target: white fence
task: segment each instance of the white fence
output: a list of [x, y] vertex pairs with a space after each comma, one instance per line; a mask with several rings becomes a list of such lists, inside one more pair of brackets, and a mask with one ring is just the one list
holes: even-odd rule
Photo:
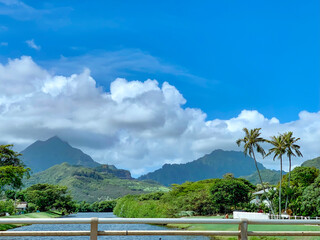
[[[284, 225], [320, 225], [320, 220], [266, 220], [230, 219], [199, 219], [191, 218], [185, 219], [181, 218], [177, 219], [163, 218], [136, 218], [132, 219], [128, 218], [82, 218], [66, 219], [62, 218], [58, 219], [42, 218], [35, 219], [29, 218], [0, 218], [0, 224], [90, 224], [90, 231], [0, 231], [0, 237], [3, 236], [90, 236], [90, 240], [97, 240], [99, 236], [131, 236], [135, 235], [162, 236], [176, 235], [185, 236], [238, 236], [238, 239], [247, 240], [249, 236], [320, 236], [320, 231], [248, 231], [248, 224], [271, 225], [269, 224]], [[141, 230], [108, 231], [98, 231], [98, 224], [232, 224], [239, 225], [238, 231], [196, 231], [174, 230], [147, 231]]]

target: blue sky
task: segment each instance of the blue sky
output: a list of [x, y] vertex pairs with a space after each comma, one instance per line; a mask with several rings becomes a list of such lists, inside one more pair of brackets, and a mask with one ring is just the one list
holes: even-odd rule
[[[184, 163], [195, 159], [216, 149], [239, 150], [234, 141], [243, 136], [242, 128], [262, 127], [263, 138], [292, 130], [295, 136], [300, 137], [304, 159], [293, 159], [293, 165], [297, 166], [303, 161], [320, 155], [319, 143], [320, 133], [320, 2], [315, 0], [303, 1], [239, 1], [84, 1], [40, 1], [0, 0], [0, 143], [13, 143], [19, 151], [38, 139], [45, 140], [56, 135], [93, 156], [95, 160], [131, 170], [134, 176], [159, 168], [163, 163]], [[278, 169], [278, 164], [271, 159], [260, 160], [266, 167]]]
[[[104, 86], [108, 91], [110, 82], [117, 77], [124, 77], [129, 80], [157, 79], [160, 83], [166, 81], [175, 86], [187, 100], [186, 106], [199, 108], [208, 114], [208, 118], [230, 118], [238, 114], [243, 109], [256, 109], [267, 117], [276, 117], [282, 122], [297, 120], [300, 110], [318, 111], [320, 107], [319, 93], [320, 89], [320, 51], [319, 47], [320, 37], [319, 1], [163, 1], [159, 2], [147, 1], [26, 1], [18, 3], [17, 1], [0, 1], [0, 40], [2, 44], [0, 51], [2, 63], [6, 62], [8, 58], [15, 58], [24, 55], [30, 56], [43, 67], [52, 69], [58, 73], [70, 74], [82, 70], [77, 68], [77, 61], [84, 61], [83, 56], [90, 55], [90, 61], [97, 61], [98, 67], [108, 63], [94, 57], [107, 55], [111, 57], [119, 51], [139, 52], [142, 58], [148, 56], [153, 58], [155, 62], [145, 69], [135, 66], [134, 59], [129, 66], [124, 65], [112, 70], [112, 73], [90, 66], [92, 73], [99, 85]], [[61, 56], [79, 58], [74, 60], [74, 66], [67, 69], [55, 66]], [[29, 47], [25, 42], [32, 39], [36, 45], [42, 47], [38, 50]]]

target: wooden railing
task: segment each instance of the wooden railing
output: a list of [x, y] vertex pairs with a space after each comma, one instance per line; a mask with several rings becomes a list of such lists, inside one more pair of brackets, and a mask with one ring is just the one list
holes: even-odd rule
[[[320, 231], [248, 231], [248, 224], [271, 225], [320, 225], [320, 220], [259, 220], [237, 219], [209, 219], [181, 218], [177, 219], [169, 218], [98, 218], [64, 218], [52, 219], [44, 218], [40, 219], [24, 218], [0, 218], [0, 224], [90, 224], [90, 231], [8, 231], [0, 231], [0, 237], [3, 236], [90, 236], [90, 240], [97, 240], [99, 236], [140, 236], [144, 235], [151, 236], [167, 236], [171, 235], [188, 236], [238, 236], [238, 239], [247, 240], [249, 236], [320, 236]], [[238, 231], [197, 231], [175, 230], [153, 230], [155, 231], [144, 230], [98, 231], [98, 224], [232, 224], [239, 225]]]

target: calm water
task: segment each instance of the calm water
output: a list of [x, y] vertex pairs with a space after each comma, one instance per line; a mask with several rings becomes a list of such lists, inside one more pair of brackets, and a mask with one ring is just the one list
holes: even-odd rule
[[[28, 226], [20, 227], [9, 231], [69, 231], [75, 230], [80, 231], [86, 231], [90, 230], [90, 224], [40, 224], [36, 224]], [[160, 226], [151, 225], [143, 224], [99, 224], [99, 230], [166, 230], [167, 228]], [[1, 239], [32, 240], [62, 240], [81, 239], [85, 240], [90, 238], [85, 236], [86, 237], [1, 237]], [[160, 236], [102, 236], [97, 239], [124, 240], [159, 240]], [[111, 213], [79, 213], [72, 215], [68, 216], [68, 218], [89, 218], [93, 217], [104, 218], [112, 218], [117, 217]], [[185, 239], [190, 240], [209, 240], [209, 237], [185, 236], [162, 236], [161, 235], [161, 240], [181, 240]]]

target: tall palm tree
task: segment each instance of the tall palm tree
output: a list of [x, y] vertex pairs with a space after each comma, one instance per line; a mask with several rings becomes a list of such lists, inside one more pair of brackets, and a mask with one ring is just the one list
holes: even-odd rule
[[[301, 139], [293, 137], [293, 133], [291, 132], [287, 132], [283, 134], [284, 141], [285, 143], [287, 156], [289, 161], [289, 169], [288, 186], [289, 190], [290, 188], [291, 171], [292, 161], [291, 163], [291, 158], [292, 156], [297, 157], [301, 157], [303, 156], [299, 149], [300, 149], [300, 146], [296, 144], [295, 143]], [[285, 211], [287, 210], [288, 200], [289, 195], [287, 194], [285, 206]]]
[[260, 146], [260, 143], [262, 143], [266, 141], [266, 140], [260, 137], [261, 133], [260, 132], [261, 128], [256, 128], [248, 130], [247, 128], [242, 128], [245, 133], [245, 137], [236, 141], [236, 142], [239, 147], [243, 141], [244, 145], [244, 154], [249, 156], [253, 158], [262, 187], [267, 200], [270, 206], [272, 213], [274, 214], [273, 208], [272, 205], [269, 200], [267, 194], [265, 190], [264, 184], [258, 167], [257, 162], [255, 155], [255, 150], [259, 153], [264, 157], [265, 153], [264, 149]]
[[280, 134], [279, 136], [273, 136], [272, 135], [271, 140], [265, 140], [269, 143], [273, 145], [273, 148], [269, 149], [269, 151], [266, 156], [268, 156], [273, 153], [274, 155], [273, 160], [275, 160], [277, 158], [279, 158], [280, 162], [280, 178], [279, 197], [279, 216], [281, 216], [281, 196], [282, 178], [282, 157], [286, 152], [286, 144], [285, 144], [283, 135]]

